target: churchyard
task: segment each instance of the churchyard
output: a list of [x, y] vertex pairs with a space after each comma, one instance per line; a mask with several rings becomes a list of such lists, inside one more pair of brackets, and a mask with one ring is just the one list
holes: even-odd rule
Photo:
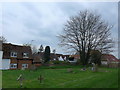
[[[111, 68], [99, 67], [97, 72], [92, 71], [90, 67], [87, 67], [85, 71], [81, 69], [84, 67], [78, 66], [74, 66], [68, 65], [66, 66], [52, 66], [54, 67], [42, 66], [38, 68], [39, 69], [33, 71], [29, 70], [3, 70], [2, 73], [2, 87], [5, 88], [118, 88], [118, 69], [116, 68]], [[23, 79], [20, 79], [21, 78]]]

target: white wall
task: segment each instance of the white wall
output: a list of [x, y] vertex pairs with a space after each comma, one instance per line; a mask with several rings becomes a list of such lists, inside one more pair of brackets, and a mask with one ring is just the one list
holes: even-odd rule
[[107, 65], [108, 64], [107, 61], [101, 61], [102, 66], [103, 65]]
[[61, 55], [58, 59], [60, 61], [64, 61]]
[[0, 69], [2, 69], [2, 61], [3, 51], [0, 51]]
[[2, 59], [2, 69], [10, 69], [10, 59]]

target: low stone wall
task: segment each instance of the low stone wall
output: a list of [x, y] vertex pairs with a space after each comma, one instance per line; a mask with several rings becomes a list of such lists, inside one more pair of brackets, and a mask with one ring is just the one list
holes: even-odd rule
[[120, 63], [110, 63], [108, 64], [104, 64], [100, 65], [103, 67], [114, 68], [120, 68]]
[[120, 63], [109, 63], [108, 66], [110, 68], [120, 68]]

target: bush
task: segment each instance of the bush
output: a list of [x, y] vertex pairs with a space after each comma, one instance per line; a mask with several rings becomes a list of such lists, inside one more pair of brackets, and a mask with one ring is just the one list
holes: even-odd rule
[[31, 65], [30, 70], [35, 71], [33, 70], [37, 70], [37, 67], [35, 65]]
[[71, 64], [69, 62], [65, 61], [61, 61], [55, 60], [57, 61], [50, 61], [49, 64]]

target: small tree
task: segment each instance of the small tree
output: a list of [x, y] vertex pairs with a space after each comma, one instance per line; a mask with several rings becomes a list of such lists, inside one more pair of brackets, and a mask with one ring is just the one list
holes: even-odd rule
[[39, 52], [43, 52], [44, 49], [42, 44], [39, 49]]
[[92, 50], [94, 51], [91, 51], [91, 62], [99, 65], [101, 64], [101, 55], [102, 55], [100, 51], [96, 50]]
[[46, 46], [44, 54], [44, 61], [45, 63], [49, 61], [50, 61], [50, 47], [48, 46]]

